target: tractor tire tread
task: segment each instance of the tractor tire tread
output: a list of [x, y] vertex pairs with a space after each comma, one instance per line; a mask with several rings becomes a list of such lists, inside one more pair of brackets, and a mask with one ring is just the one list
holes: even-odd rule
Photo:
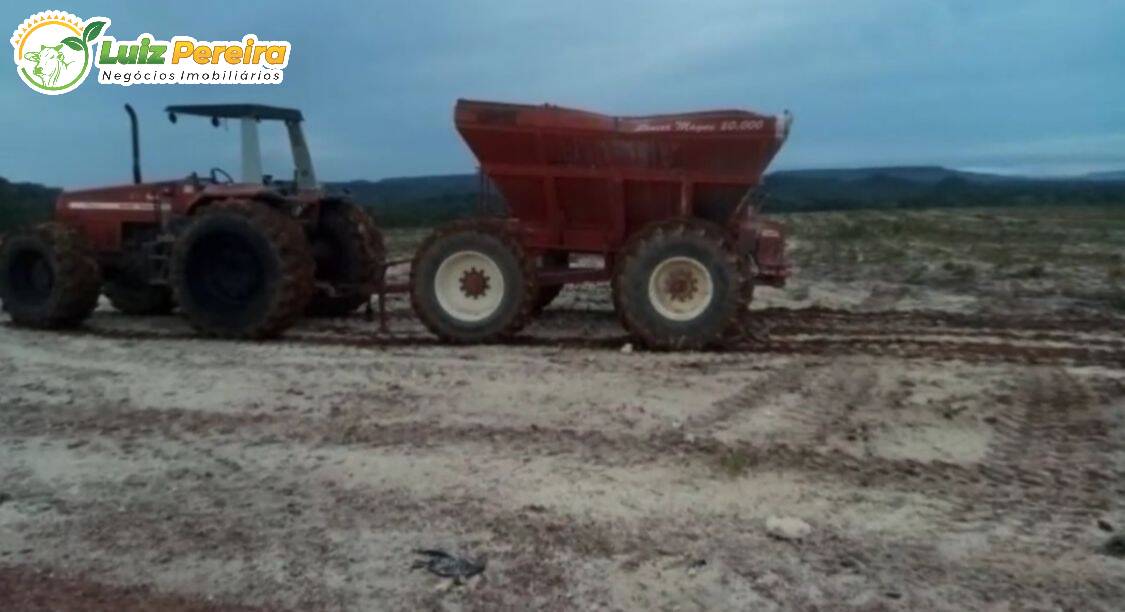
[[[77, 230], [56, 222], [46, 222], [7, 236], [4, 242], [5, 246], [20, 238], [29, 238], [36, 243], [54, 259], [56, 288], [46, 304], [41, 308], [24, 308], [5, 300], [4, 307], [17, 325], [40, 329], [58, 329], [74, 327], [86, 320], [96, 308], [101, 286], [100, 267], [88, 247], [85, 239]], [[5, 249], [0, 252], [0, 264], [6, 267], [8, 254]]]
[[266, 312], [256, 323], [241, 330], [234, 331], [189, 311], [181, 292], [184, 286], [183, 241], [177, 241], [173, 251], [172, 285], [175, 289], [175, 299], [195, 329], [206, 336], [248, 339], [265, 339], [275, 337], [295, 323], [302, 315], [312, 295], [314, 286], [314, 262], [304, 231], [296, 221], [285, 216], [264, 203], [252, 200], [227, 200], [208, 205], [197, 217], [197, 222], [216, 215], [231, 215], [244, 218], [265, 237], [274, 249], [280, 260], [279, 290], [275, 292]]
[[328, 222], [338, 224], [338, 229], [344, 233], [350, 241], [361, 246], [364, 254], [356, 260], [360, 270], [356, 276], [369, 280], [358, 294], [343, 296], [329, 296], [318, 290], [314, 292], [307, 308], [307, 315], [319, 317], [334, 317], [345, 316], [369, 301], [371, 296], [384, 281], [386, 255], [384, 238], [373, 218], [356, 205], [351, 203], [331, 204], [331, 209], [322, 214], [336, 217], [331, 219], [322, 218], [322, 223]]
[[[646, 347], [667, 350], [696, 350], [722, 346], [741, 335], [742, 323], [752, 290], [746, 288], [751, 284], [746, 267], [734, 251], [732, 236], [718, 224], [698, 219], [672, 219], [652, 223], [634, 234], [623, 246], [611, 280], [611, 292], [615, 310], [623, 326]], [[634, 304], [628, 291], [624, 290], [627, 275], [632, 272], [642, 254], [667, 242], [689, 240], [714, 246], [722, 258], [723, 264], [732, 271], [733, 288], [719, 298], [727, 302], [719, 305], [720, 311], [725, 313], [726, 321], [708, 333], [683, 333], [671, 335], [662, 333], [648, 324], [643, 317], [635, 315], [640, 305]]]
[[[528, 257], [521, 243], [503, 219], [466, 219], [450, 222], [436, 229], [419, 246], [412, 261], [410, 283], [412, 308], [429, 330], [446, 342], [457, 344], [486, 343], [505, 339], [515, 335], [534, 319], [538, 293], [537, 268], [533, 258]], [[461, 335], [444, 327], [434, 312], [422, 300], [418, 290], [420, 280], [418, 276], [421, 261], [435, 244], [458, 233], [477, 233], [496, 238], [512, 252], [520, 267], [520, 274], [523, 280], [523, 295], [519, 298], [519, 307], [516, 313], [499, 332], [483, 339], [473, 335]]]

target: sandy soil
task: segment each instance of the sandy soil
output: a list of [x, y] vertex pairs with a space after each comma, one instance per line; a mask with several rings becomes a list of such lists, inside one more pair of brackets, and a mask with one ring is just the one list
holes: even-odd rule
[[[799, 294], [762, 291], [756, 308], [771, 340], [722, 353], [628, 353], [604, 288], [570, 288], [523, 337], [504, 347], [444, 347], [424, 333], [402, 300], [392, 303], [392, 336], [361, 318], [304, 322], [280, 342], [248, 343], [199, 340], [179, 318], [126, 318], [103, 306], [84, 329], [46, 334], [0, 326], [0, 601], [9, 609], [446, 609], [450, 610], [1117, 609], [1125, 599], [1125, 561], [1098, 552], [1105, 539], [1125, 528], [1125, 318], [1111, 314], [983, 313], [968, 298], [851, 287], [847, 295], [807, 281]], [[442, 591], [438, 578], [409, 568], [420, 546], [488, 558], [483, 581]], [[802, 540], [777, 539], [764, 528], [771, 516], [800, 518], [812, 528]], [[827, 305], [816, 296], [845, 296]]]

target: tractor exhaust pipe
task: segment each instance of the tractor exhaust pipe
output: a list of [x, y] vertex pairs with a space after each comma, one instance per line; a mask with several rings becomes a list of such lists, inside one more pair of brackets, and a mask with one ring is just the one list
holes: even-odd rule
[[133, 180], [134, 184], [140, 184], [142, 181], [139, 156], [139, 147], [138, 126], [136, 114], [134, 110], [130, 104], [126, 103], [124, 107], [129, 116], [131, 125], [132, 161], [132, 166]]

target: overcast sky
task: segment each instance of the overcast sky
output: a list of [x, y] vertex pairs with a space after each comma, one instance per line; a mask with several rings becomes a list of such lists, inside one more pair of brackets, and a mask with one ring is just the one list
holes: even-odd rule
[[[173, 103], [254, 102], [303, 108], [316, 166], [322, 180], [471, 172], [475, 163], [451, 126], [451, 109], [457, 97], [563, 105], [628, 115], [735, 107], [774, 113], [788, 108], [797, 116], [792, 136], [773, 168], [935, 164], [1004, 173], [1065, 174], [1125, 168], [1125, 2], [1118, 0], [925, 0], [519, 1], [279, 2], [7, 2], [0, 9], [0, 22], [10, 33], [31, 13], [52, 8], [113, 19], [107, 34], [130, 40], [145, 31], [163, 39], [186, 34], [201, 40], [236, 40], [246, 33], [293, 42], [293, 54], [281, 86], [114, 86], [97, 84], [94, 73], [76, 92], [51, 97], [34, 93], [19, 80], [11, 63], [0, 83], [4, 148], [0, 149], [0, 177], [71, 187], [129, 180], [128, 131], [122, 104], [131, 101], [141, 116], [145, 178], [173, 178], [219, 165], [237, 172], [237, 129], [213, 129], [203, 120], [169, 124], [159, 109]], [[291, 168], [280, 132], [266, 142], [267, 170], [285, 177]]]

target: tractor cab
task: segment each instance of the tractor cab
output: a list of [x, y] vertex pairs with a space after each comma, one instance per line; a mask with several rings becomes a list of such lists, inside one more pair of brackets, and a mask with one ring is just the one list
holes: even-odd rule
[[[300, 110], [255, 104], [203, 104], [199, 105], [172, 105], [165, 109], [171, 122], [176, 123], [180, 115], [207, 117], [215, 127], [221, 126], [221, 120], [235, 119], [239, 121], [241, 138], [241, 174], [237, 182], [226, 170], [216, 167], [210, 169], [209, 177], [212, 184], [241, 184], [270, 186], [289, 193], [318, 190], [318, 186], [310, 153], [302, 129], [303, 116]], [[263, 121], [282, 121], [286, 127], [294, 162], [293, 181], [275, 181], [271, 176], [263, 174], [258, 124]]]

